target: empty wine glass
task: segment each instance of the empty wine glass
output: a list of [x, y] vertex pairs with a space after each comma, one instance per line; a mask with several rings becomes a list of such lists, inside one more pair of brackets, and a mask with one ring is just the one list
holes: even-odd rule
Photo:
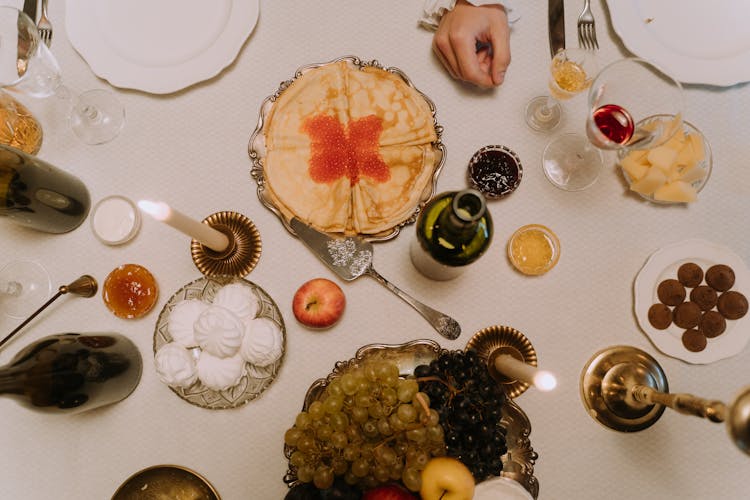
[[124, 124], [124, 109], [114, 95], [104, 90], [90, 90], [76, 96], [63, 84], [59, 64], [46, 45], [40, 40], [38, 31], [32, 20], [24, 13], [13, 7], [0, 7], [0, 86], [39, 98], [55, 95], [72, 102], [70, 117], [70, 126], [79, 138], [88, 144], [99, 144], [107, 142], [118, 135]]
[[545, 132], [553, 130], [560, 123], [562, 115], [562, 107], [559, 101], [569, 99], [580, 93], [589, 87], [598, 70], [598, 65], [594, 52], [576, 48], [560, 50], [552, 60], [549, 67], [549, 79], [548, 84], [550, 95], [534, 97], [526, 106], [525, 117], [527, 125], [534, 130]]
[[[683, 97], [681, 84], [654, 65], [644, 60], [636, 58], [626, 58], [614, 62], [607, 66], [598, 74], [591, 87], [588, 98], [589, 110], [586, 127], [587, 136], [596, 147], [609, 150], [626, 149], [647, 149], [655, 147], [668, 141], [682, 126]], [[664, 115], [674, 116], [673, 120], [662, 120]], [[657, 115], [663, 115], [657, 120], [653, 118]]]
[[0, 308], [7, 316], [18, 319], [27, 317], [43, 304], [49, 298], [52, 288], [50, 277], [45, 268], [36, 262], [18, 260], [9, 263], [0, 270]]
[[580, 191], [589, 187], [598, 179], [603, 163], [603, 157], [601, 151], [593, 146], [584, 135], [576, 133], [567, 133], [560, 135], [549, 142], [545, 148], [542, 159], [543, 170], [548, 180], [558, 188], [568, 191]]

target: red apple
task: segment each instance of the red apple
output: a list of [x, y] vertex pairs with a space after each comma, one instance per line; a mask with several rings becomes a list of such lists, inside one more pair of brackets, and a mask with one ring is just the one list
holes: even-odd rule
[[362, 497], [362, 500], [418, 500], [418, 497], [399, 485], [395, 484], [387, 484], [365, 491]]
[[336, 283], [324, 278], [315, 278], [303, 284], [294, 295], [292, 307], [294, 315], [299, 322], [307, 327], [321, 329], [331, 327], [340, 319], [344, 312], [346, 301], [343, 291]]
[[437, 457], [431, 459], [427, 464], [421, 475], [422, 485], [420, 493], [423, 500], [471, 500], [474, 494], [475, 484], [474, 477], [468, 468], [457, 459], [449, 457]]

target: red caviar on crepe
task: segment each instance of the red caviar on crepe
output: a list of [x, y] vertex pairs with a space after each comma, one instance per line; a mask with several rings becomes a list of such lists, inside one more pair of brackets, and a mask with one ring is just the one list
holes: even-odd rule
[[266, 157], [264, 163], [264, 173], [270, 198], [287, 219], [295, 216], [323, 232], [373, 234], [395, 227], [411, 217], [433, 175], [438, 161], [432, 145], [437, 139], [432, 110], [423, 96], [396, 74], [373, 66], [358, 67], [343, 60], [317, 67], [305, 72], [280, 94], [269, 113], [265, 128]]

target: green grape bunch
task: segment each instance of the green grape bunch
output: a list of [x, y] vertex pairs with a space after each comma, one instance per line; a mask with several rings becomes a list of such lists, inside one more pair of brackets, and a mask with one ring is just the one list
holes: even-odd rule
[[370, 360], [349, 369], [331, 380], [317, 399], [296, 416], [294, 425], [285, 432], [284, 441], [289, 450], [290, 463], [301, 483], [311, 483], [320, 490], [330, 488], [336, 477], [342, 477], [349, 484], [364, 490], [392, 481], [401, 481], [410, 491], [419, 491], [421, 484], [421, 472], [432, 457], [446, 455], [443, 429], [437, 410], [430, 407], [430, 398], [420, 390], [418, 382], [413, 378], [401, 378], [396, 363], [380, 360]]

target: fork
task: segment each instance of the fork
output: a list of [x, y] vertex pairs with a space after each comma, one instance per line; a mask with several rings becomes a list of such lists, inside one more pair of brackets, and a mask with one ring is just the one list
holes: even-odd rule
[[41, 40], [49, 47], [51, 44], [53, 29], [51, 22], [47, 19], [47, 0], [42, 0], [41, 5], [41, 16], [37, 24], [37, 27]]
[[596, 36], [595, 23], [593, 15], [590, 9], [590, 0], [584, 0], [584, 6], [583, 10], [578, 18], [577, 27], [579, 46], [591, 50], [599, 48]]

